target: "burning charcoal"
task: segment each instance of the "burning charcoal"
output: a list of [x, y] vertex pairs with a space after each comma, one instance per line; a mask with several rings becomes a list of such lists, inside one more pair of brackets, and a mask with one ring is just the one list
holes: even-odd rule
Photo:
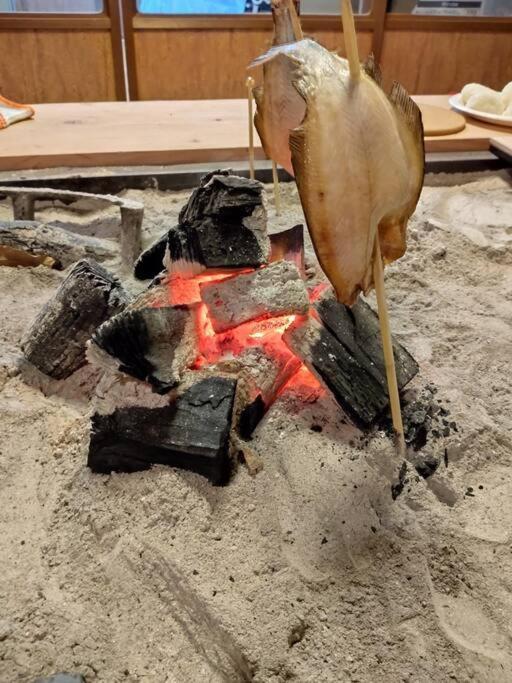
[[205, 176], [180, 213], [179, 224], [171, 229], [140, 256], [135, 267], [135, 276], [140, 279], [148, 279], [157, 276], [165, 266], [171, 272], [183, 274], [199, 272], [206, 268], [229, 268], [256, 267], [268, 263], [270, 244], [267, 234], [267, 218], [263, 198], [263, 187], [261, 183], [219, 171]]
[[115, 246], [106, 240], [75, 234], [58, 227], [33, 221], [0, 221], [0, 265], [35, 265], [42, 263], [58, 269], [65, 268], [83, 258], [92, 257], [98, 261], [102, 261], [113, 258], [117, 252]]
[[140, 308], [126, 310], [106, 322], [94, 333], [89, 351], [89, 358], [101, 366], [112, 367], [112, 359], [116, 364], [116, 369], [151, 384], [158, 393], [165, 393], [173, 388], [180, 382], [183, 371], [194, 361], [197, 354], [197, 342], [195, 321], [193, 312], [186, 306], [178, 307]]
[[304, 226], [301, 223], [287, 230], [270, 235], [271, 252], [270, 261], [274, 262], [282, 260], [289, 261], [295, 264], [301, 275], [305, 277], [304, 242]]
[[323, 326], [313, 318], [301, 318], [291, 325], [282, 338], [289, 347], [308, 367], [331, 392], [336, 400], [357, 425], [363, 428], [369, 427], [388, 405], [389, 401], [386, 388], [366, 368], [361, 366], [347, 348]]
[[65, 379], [86, 363], [86, 344], [95, 329], [107, 319], [123, 309], [127, 301], [126, 295], [117, 280], [98, 264], [93, 261], [82, 260], [76, 264], [61, 284], [51, 300], [45, 305], [30, 327], [22, 343], [22, 348], [25, 359], [46, 375], [58, 380]]
[[201, 296], [208, 309], [215, 332], [221, 332], [238, 326], [247, 321], [291, 314], [305, 314], [309, 308], [309, 301], [306, 288], [295, 265], [286, 261], [280, 261], [262, 269], [225, 280], [201, 285]]
[[[376, 379], [387, 392], [386, 374], [378, 316], [360, 297], [356, 304], [350, 308], [338, 302], [335, 298], [331, 288], [315, 305], [315, 309], [326, 327], [356, 360], [358, 364]], [[394, 340], [393, 345], [398, 385], [400, 391], [415, 377], [419, 370], [417, 362], [404, 347]]]
[[268, 348], [250, 348], [232, 360], [220, 362], [215, 367], [223, 371], [238, 375], [238, 395], [240, 406], [240, 413], [237, 421], [239, 434], [244, 438], [249, 438], [264, 415], [268, 411], [287, 382], [301, 368], [301, 362], [281, 341], [280, 345], [273, 345]]
[[96, 414], [92, 417], [88, 465], [94, 472], [107, 473], [114, 471], [132, 472], [147, 469], [155, 463], [190, 470], [203, 475], [215, 484], [227, 483], [230, 470], [229, 443], [233, 408], [237, 383], [235, 379], [218, 376], [213, 376], [198, 380], [184, 392], [173, 404], [166, 407], [150, 409], [141, 407], [120, 409], [109, 415]]

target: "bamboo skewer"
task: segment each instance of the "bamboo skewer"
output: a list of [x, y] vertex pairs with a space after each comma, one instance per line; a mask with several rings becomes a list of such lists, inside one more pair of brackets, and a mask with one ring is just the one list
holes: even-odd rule
[[273, 184], [276, 215], [280, 216], [281, 212], [281, 197], [279, 181], [276, 162], [272, 160], [272, 170]]
[[351, 77], [355, 80], [359, 80], [361, 76], [361, 72], [354, 18], [350, 2], [350, 0], [342, 0], [341, 7], [343, 33], [346, 53]]
[[386, 371], [393, 426], [398, 439], [398, 446], [400, 455], [405, 456], [406, 449], [399, 394], [390, 327], [384, 280], [384, 271], [378, 234], [375, 241], [373, 269], [374, 282], [378, 306], [378, 312]]
[[255, 82], [253, 78], [249, 76], [246, 81], [248, 101], [248, 119], [249, 141], [249, 167], [250, 177], [253, 181], [255, 179], [254, 148], [254, 127], [253, 120], [254, 116], [253, 109], [253, 89]]

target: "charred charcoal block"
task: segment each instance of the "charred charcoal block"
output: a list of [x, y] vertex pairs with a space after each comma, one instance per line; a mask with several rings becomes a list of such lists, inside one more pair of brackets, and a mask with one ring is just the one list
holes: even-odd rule
[[309, 308], [309, 300], [306, 288], [295, 265], [287, 261], [280, 261], [269, 266], [247, 274], [243, 274], [218, 282], [206, 283], [200, 286], [202, 299], [208, 308], [214, 330], [220, 332], [231, 329], [252, 320], [295, 314], [305, 314]]
[[291, 325], [283, 336], [283, 340], [296, 355], [301, 358], [314, 375], [329, 389], [337, 402], [358, 427], [367, 428], [383, 413], [389, 402], [387, 391], [374, 376], [358, 363], [356, 359], [336, 337], [320, 323], [312, 318], [301, 318]]
[[151, 279], [157, 276], [164, 268], [164, 259], [167, 247], [168, 237], [167, 233], [160, 238], [144, 251], [139, 256], [135, 263], [134, 270], [134, 276], [139, 280]]
[[263, 417], [273, 404], [281, 391], [291, 377], [298, 371], [302, 364], [300, 360], [288, 349], [283, 342], [273, 344], [267, 348], [249, 348], [233, 359], [219, 362], [215, 367], [223, 371], [236, 374], [238, 378], [238, 387], [239, 413], [237, 417], [238, 432], [242, 438], [249, 438]]
[[22, 348], [25, 359], [46, 375], [58, 380], [67, 378], [86, 363], [86, 345], [92, 334], [103, 322], [123, 309], [127, 302], [127, 298], [118, 281], [103, 268], [92, 260], [82, 260], [76, 264], [63, 281], [51, 300], [42, 309], [30, 327], [22, 343]]
[[228, 268], [257, 267], [268, 263], [270, 243], [267, 233], [267, 217], [263, 196], [263, 187], [261, 183], [219, 171], [203, 177], [199, 188], [194, 191], [185, 207], [181, 211], [178, 225], [172, 228], [139, 257], [135, 267], [135, 276], [140, 279], [155, 278], [165, 267], [171, 272], [180, 274], [195, 273], [207, 268]]
[[[352, 308], [343, 305], [336, 300], [331, 289], [315, 304], [315, 308], [326, 327], [346, 349], [348, 353], [380, 383], [383, 388], [387, 390], [387, 383], [378, 316], [367, 303], [360, 298]], [[403, 389], [419, 372], [419, 367], [416, 361], [406, 349], [394, 339], [393, 346], [399, 391]]]
[[158, 393], [167, 393], [181, 381], [183, 371], [195, 360], [197, 353], [197, 338], [194, 314], [187, 306], [178, 307], [140, 308], [126, 310], [107, 321], [94, 333], [88, 353], [90, 359], [98, 365], [115, 369], [151, 384]]
[[271, 252], [270, 261], [274, 262], [282, 260], [289, 261], [296, 265], [302, 277], [304, 277], [305, 273], [304, 246], [304, 227], [301, 223], [289, 229], [276, 233], [269, 236], [271, 247]]
[[188, 388], [173, 404], [166, 407], [150, 409], [142, 407], [136, 407], [120, 409], [109, 415], [96, 414], [92, 417], [88, 465], [94, 472], [107, 473], [114, 471], [132, 472], [147, 469], [156, 463], [188, 470], [204, 475], [214, 484], [223, 484], [228, 481], [230, 470], [229, 446], [232, 415], [237, 384], [236, 379], [218, 376], [202, 378]]

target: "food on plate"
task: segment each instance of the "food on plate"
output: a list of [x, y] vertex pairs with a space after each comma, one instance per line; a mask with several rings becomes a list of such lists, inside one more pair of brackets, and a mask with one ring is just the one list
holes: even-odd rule
[[486, 91], [477, 93], [470, 97], [466, 106], [471, 109], [492, 114], [502, 115], [505, 108], [503, 100], [500, 93]]
[[512, 81], [511, 81], [504, 87], [501, 94], [505, 107], [509, 110], [512, 105]]

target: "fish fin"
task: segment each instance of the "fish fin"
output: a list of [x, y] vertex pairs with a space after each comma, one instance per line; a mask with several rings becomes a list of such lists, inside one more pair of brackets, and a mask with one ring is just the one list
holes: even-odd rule
[[363, 70], [378, 86], [382, 88], [382, 73], [380, 67], [376, 61], [373, 53], [371, 53], [364, 62], [362, 66]]
[[418, 106], [410, 97], [405, 89], [399, 84], [395, 82], [392, 87], [389, 99], [396, 113], [399, 133], [404, 147], [410, 172], [410, 185], [406, 202], [390, 215], [383, 217], [379, 224], [379, 240], [383, 257], [388, 264], [404, 255], [406, 248], [406, 231], [408, 221], [415, 209], [420, 196], [423, 185], [425, 169], [424, 133], [421, 112]]
[[361, 70], [355, 25], [352, 7], [351, 0], [341, 0], [342, 19], [345, 47], [349, 64], [350, 75], [355, 80], [359, 80], [361, 75]]
[[266, 52], [253, 60], [248, 66], [248, 70], [258, 67], [265, 64], [282, 55], [297, 63], [302, 63], [302, 60], [298, 57], [296, 48], [298, 43], [288, 43], [285, 44], [273, 46]]
[[396, 112], [399, 118], [411, 131], [414, 136], [423, 142], [423, 127], [421, 111], [419, 107], [409, 95], [405, 88], [395, 81], [388, 97]]

